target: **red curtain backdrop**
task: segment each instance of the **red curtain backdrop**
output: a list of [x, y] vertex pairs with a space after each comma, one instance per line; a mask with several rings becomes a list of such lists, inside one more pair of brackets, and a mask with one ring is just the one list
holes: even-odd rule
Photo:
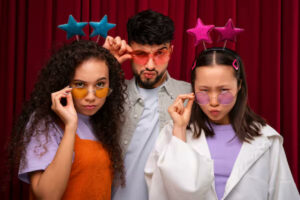
[[[178, 79], [189, 81], [192, 62], [196, 54], [201, 51], [202, 47], [194, 47], [193, 38], [186, 33], [187, 29], [195, 26], [197, 17], [201, 18], [205, 24], [213, 24], [217, 26], [224, 26], [228, 18], [232, 18], [235, 25], [246, 30], [238, 36], [236, 44], [228, 43], [227, 47], [237, 50], [243, 59], [245, 64], [249, 89], [249, 101], [252, 108], [266, 119], [284, 138], [284, 146], [293, 176], [299, 189], [299, 157], [300, 153], [299, 142], [299, 67], [299, 0], [250, 0], [246, 1], [230, 0], [137, 0], [49, 0], [45, 1], [35, 0], [0, 0], [0, 7], [0, 98], [0, 125], [2, 132], [0, 138], [0, 154], [4, 155], [7, 139], [11, 134], [13, 121], [20, 112], [23, 102], [28, 99], [37, 77], [38, 72], [49, 57], [53, 49], [66, 41], [66, 33], [56, 27], [60, 24], [67, 23], [68, 15], [72, 14], [77, 21], [87, 22], [92, 21], [99, 21], [107, 13], [109, 22], [118, 25], [108, 33], [113, 36], [120, 36], [126, 39], [126, 25], [127, 19], [140, 11], [147, 9], [152, 9], [169, 16], [175, 21], [175, 29], [174, 52], [168, 69], [171, 75]], [[16, 179], [12, 182], [5, 184], [6, 188], [1, 199], [28, 199], [28, 187], [21, 183]], [[127, 78], [131, 77], [130, 63], [126, 62], [123, 66]], [[7, 161], [4, 156], [0, 156], [1, 167], [3, 167]], [[87, 36], [93, 31], [87, 25], [84, 30]], [[213, 33], [213, 39], [217, 39], [218, 35]], [[222, 46], [222, 43], [214, 43], [213, 45]]]

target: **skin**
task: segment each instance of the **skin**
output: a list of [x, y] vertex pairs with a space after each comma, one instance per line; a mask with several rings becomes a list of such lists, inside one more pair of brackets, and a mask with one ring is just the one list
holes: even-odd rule
[[[108, 67], [106, 66], [105, 62], [94, 59], [89, 59], [76, 68], [73, 81], [78, 80], [85, 82], [90, 92], [82, 99], [76, 99], [72, 97], [71, 92], [72, 88], [68, 87], [51, 94], [52, 101], [52, 105], [51, 109], [60, 117], [65, 126], [64, 134], [55, 156], [53, 160], [47, 168], [43, 171], [38, 171], [31, 173], [30, 177], [32, 190], [37, 199], [61, 199], [67, 186], [72, 164], [72, 158], [74, 149], [75, 135], [78, 123], [77, 112], [86, 115], [90, 116], [94, 114], [102, 107], [105, 102], [105, 98], [97, 98], [93, 90], [100, 79], [105, 87], [109, 87]], [[66, 98], [67, 102], [67, 106], [63, 106], [60, 102], [61, 98]], [[88, 105], [94, 105], [95, 107], [91, 109], [87, 109], [83, 106]]]
[[[131, 53], [134, 51], [142, 51], [148, 53], [154, 53], [160, 50], [165, 48], [170, 49], [171, 54], [173, 50], [173, 46], [169, 43], [158, 45], [143, 45], [138, 43], [132, 42], [129, 46], [124, 39], [123, 41], [119, 36], [115, 38], [108, 36], [103, 46], [109, 50], [121, 64], [122, 63], [127, 60], [132, 58]], [[132, 69], [133, 73], [137, 79], [137, 82], [141, 88], [155, 88], [161, 85], [166, 79], [166, 73], [169, 59], [164, 63], [158, 66], [151, 57], [145, 65], [139, 65], [133, 62], [132, 63]]]
[[[218, 65], [214, 65], [212, 66], [203, 66], [196, 68], [195, 93], [202, 91], [207, 92], [210, 98], [210, 102], [206, 105], [199, 105], [201, 109], [208, 117], [211, 122], [218, 124], [230, 124], [229, 113], [234, 106], [236, 102], [237, 95], [236, 95], [240, 88], [238, 85], [238, 82], [234, 75], [234, 70], [232, 66]], [[194, 94], [187, 94], [185, 95], [180, 95], [169, 108], [168, 111], [172, 119], [174, 124], [173, 131], [173, 135], [186, 142], [186, 128], [190, 119], [192, 104], [195, 98]], [[217, 97], [220, 93], [229, 90], [234, 96], [234, 100], [229, 104], [224, 105], [219, 103]], [[186, 99], [188, 102], [186, 106], [183, 104]]]
[[[132, 63], [132, 70], [135, 76], [140, 87], [145, 88], [155, 88], [161, 85], [166, 79], [166, 73], [169, 60], [169, 59], [164, 63], [160, 65], [157, 65], [152, 58], [149, 58], [148, 62], [144, 65], [140, 65], [133, 62]], [[133, 42], [132, 41], [131, 46], [131, 47], [133, 51], [140, 51], [148, 53], [154, 53], [159, 51], [163, 49], [168, 49], [172, 48], [169, 43], [158, 45], [143, 45]]]

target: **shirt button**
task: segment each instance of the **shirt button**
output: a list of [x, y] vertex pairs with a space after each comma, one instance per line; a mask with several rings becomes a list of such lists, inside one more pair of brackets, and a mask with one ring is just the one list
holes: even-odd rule
[[123, 143], [126, 145], [128, 144], [128, 141], [126, 140], [125, 139]]
[[137, 118], [138, 117], [136, 113], [134, 116], [134, 118]]

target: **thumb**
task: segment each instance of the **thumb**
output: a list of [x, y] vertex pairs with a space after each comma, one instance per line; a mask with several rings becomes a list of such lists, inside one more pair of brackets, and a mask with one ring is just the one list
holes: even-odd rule
[[192, 106], [194, 101], [194, 97], [191, 98], [190, 97], [186, 106], [186, 110], [188, 114], [190, 114], [192, 109]]
[[118, 58], [119, 63], [121, 64], [127, 60], [132, 58], [131, 54], [125, 54], [121, 56]]

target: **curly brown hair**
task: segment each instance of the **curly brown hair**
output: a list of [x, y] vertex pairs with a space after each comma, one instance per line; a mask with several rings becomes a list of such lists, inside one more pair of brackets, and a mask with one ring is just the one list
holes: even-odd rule
[[[110, 87], [113, 91], [106, 99], [105, 103], [97, 113], [90, 117], [90, 121], [92, 125], [94, 134], [108, 152], [112, 163], [114, 178], [121, 180], [121, 184], [125, 185], [124, 167], [121, 147], [119, 143], [120, 137], [120, 126], [123, 120], [123, 115], [125, 98], [124, 95], [126, 88], [124, 81], [124, 74], [118, 62], [110, 52], [93, 41], [82, 40], [63, 45], [49, 60], [41, 71], [29, 101], [25, 103], [22, 112], [13, 128], [11, 140], [9, 147], [9, 155], [12, 167], [16, 167], [23, 163], [26, 165], [25, 155], [27, 146], [34, 134], [43, 134], [48, 138], [48, 130], [52, 122], [60, 122], [59, 118], [51, 109], [51, 93], [55, 92], [60, 90], [70, 83], [75, 74], [75, 70], [80, 64], [89, 59], [94, 58], [105, 62], [109, 70], [109, 79]], [[38, 127], [42, 124], [46, 128], [41, 131], [37, 131]], [[41, 144], [43, 145], [45, 149], [45, 144]]]

